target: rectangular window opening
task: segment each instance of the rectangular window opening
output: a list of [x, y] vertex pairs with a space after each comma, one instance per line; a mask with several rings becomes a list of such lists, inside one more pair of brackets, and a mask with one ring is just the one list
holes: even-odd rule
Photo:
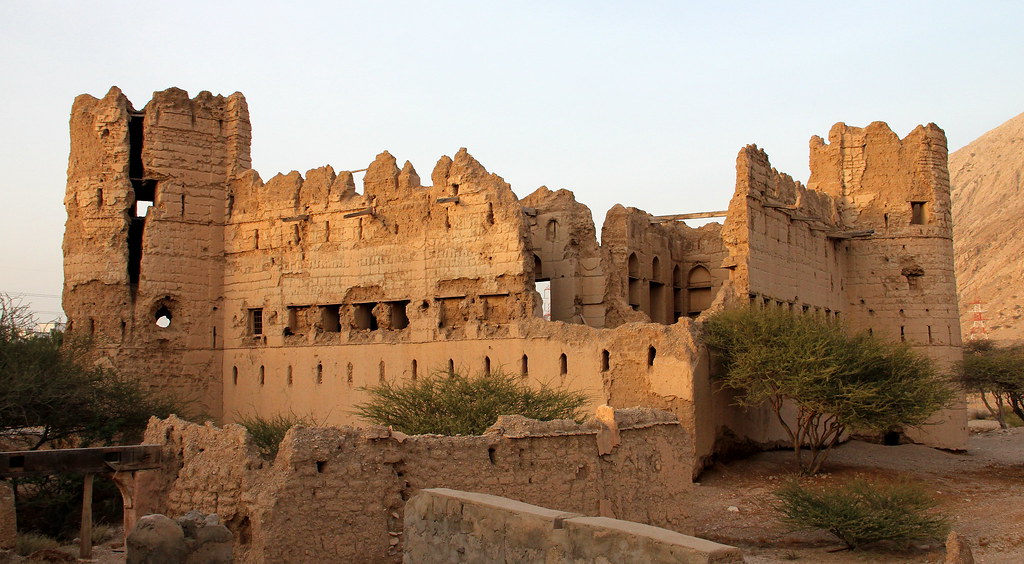
[[331, 305], [320, 306], [321, 320], [321, 326], [325, 332], [340, 332], [340, 304], [333, 304]]
[[927, 223], [927, 217], [926, 202], [920, 201], [915, 201], [911, 203], [912, 213], [911, 224], [916, 225], [923, 225]]
[[399, 301], [388, 302], [390, 317], [390, 325], [392, 329], [400, 330], [408, 327], [409, 321], [407, 314], [407, 306], [409, 303], [408, 299], [407, 300]]
[[249, 310], [249, 331], [252, 336], [263, 336], [263, 308], [253, 308]]
[[287, 309], [287, 326], [285, 332], [286, 335], [300, 335], [304, 334], [308, 331], [309, 327], [307, 314], [310, 306], [289, 306]]
[[378, 324], [376, 318], [372, 312], [376, 304], [372, 303], [362, 303], [360, 304], [354, 304], [353, 314], [354, 318], [353, 320], [355, 328], [361, 330], [368, 330], [372, 331], [378, 329]]

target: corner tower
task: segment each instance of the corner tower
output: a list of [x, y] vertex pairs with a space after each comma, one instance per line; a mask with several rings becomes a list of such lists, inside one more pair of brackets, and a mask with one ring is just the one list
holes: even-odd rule
[[104, 362], [160, 391], [197, 402], [195, 408], [217, 417], [221, 412], [219, 351], [224, 333], [219, 309], [223, 274], [223, 232], [228, 180], [251, 166], [249, 151], [251, 134], [246, 103], [240, 92], [224, 98], [203, 91], [191, 100], [185, 91], [174, 88], [158, 93], [138, 112], [116, 86], [100, 100], [84, 94], [75, 100], [70, 121], [71, 143], [65, 204], [68, 216], [64, 240], [64, 306], [72, 333], [93, 337]]
[[[810, 188], [828, 193], [836, 201], [841, 223], [854, 233], [843, 242], [848, 256], [844, 282], [848, 304], [845, 317], [852, 329], [868, 330], [894, 340], [907, 341], [936, 361], [941, 371], [947, 369], [962, 358], [953, 254], [951, 210], [946, 137], [937, 125], [918, 126], [902, 140], [883, 122], [875, 122], [862, 129], [839, 123], [830, 130], [828, 143], [816, 136], [810, 140]], [[963, 448], [966, 435], [965, 409], [953, 409], [938, 414], [932, 424], [913, 431], [913, 438], [930, 445], [946, 448]]]

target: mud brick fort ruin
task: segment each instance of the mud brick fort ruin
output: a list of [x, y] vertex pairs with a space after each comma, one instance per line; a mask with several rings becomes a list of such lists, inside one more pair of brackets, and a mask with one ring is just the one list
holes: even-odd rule
[[[861, 129], [837, 123], [825, 139], [810, 140], [811, 177], [806, 187], [772, 168], [764, 151], [752, 145], [738, 151], [736, 188], [723, 223], [689, 228], [676, 216], [657, 216], [618, 204], [606, 213], [599, 242], [590, 210], [565, 190], [540, 189], [521, 199], [463, 149], [436, 162], [427, 186], [412, 166], [383, 151], [366, 169], [360, 192], [351, 171], [334, 171], [330, 166], [263, 179], [251, 168], [249, 115], [244, 97], [165, 90], [138, 111], [116, 87], [101, 99], [82, 95], [73, 103], [66, 206], [64, 305], [72, 332], [94, 335], [105, 362], [164, 391], [200, 401], [204, 412], [227, 423], [240, 415], [291, 412], [331, 424], [356, 424], [350, 408], [366, 397], [359, 387], [386, 381], [406, 381], [439, 369], [514, 372], [532, 384], [563, 384], [591, 393], [594, 405], [645, 406], [673, 412], [690, 438], [684, 458], [695, 473], [718, 448], [737, 441], [767, 444], [783, 437], [767, 412], [741, 410], [709, 380], [711, 357], [696, 338], [700, 315], [709, 310], [743, 302], [842, 320], [851, 327], [911, 342], [944, 365], [959, 359], [961, 344], [953, 263], [946, 139], [936, 125], [919, 126], [902, 140], [880, 121]], [[909, 436], [930, 445], [958, 448], [967, 438], [964, 409], [951, 409]], [[543, 317], [537, 282], [550, 282], [550, 320]]]

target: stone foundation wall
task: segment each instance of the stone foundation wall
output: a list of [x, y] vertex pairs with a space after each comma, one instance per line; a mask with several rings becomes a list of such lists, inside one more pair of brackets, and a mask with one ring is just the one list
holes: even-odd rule
[[516, 417], [504, 417], [482, 437], [407, 436], [381, 428], [294, 428], [287, 434], [273, 463], [261, 458], [246, 431], [238, 426], [197, 425], [174, 418], [151, 421], [144, 441], [164, 445], [165, 469], [140, 473], [137, 498], [140, 514], [159, 513], [176, 516], [191, 510], [218, 514], [236, 537], [235, 555], [238, 562], [398, 562], [402, 556], [404, 503], [421, 489], [442, 487], [492, 494], [573, 513], [614, 517], [669, 528], [680, 525], [685, 509], [684, 494], [691, 486], [691, 439], [672, 414], [647, 408], [615, 411], [621, 444], [601, 455], [597, 439], [607, 440], [608, 428], [596, 421], [580, 425], [565, 421], [543, 423]]

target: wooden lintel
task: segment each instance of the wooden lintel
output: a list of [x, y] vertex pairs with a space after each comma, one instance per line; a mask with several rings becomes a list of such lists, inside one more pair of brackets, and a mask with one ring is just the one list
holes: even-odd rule
[[372, 207], [368, 207], [366, 208], [346, 214], [342, 217], [346, 218], [350, 218], [362, 216], [367, 215], [373, 215], [374, 211]]
[[311, 217], [307, 214], [300, 215], [282, 218], [283, 223], [284, 222], [308, 221]]
[[720, 211], [702, 212], [665, 215], [654, 216], [653, 220], [664, 221], [673, 221], [691, 219], [702, 219], [719, 217], [723, 217], [727, 216], [727, 210]]
[[833, 231], [826, 233], [826, 237], [833, 239], [847, 239], [868, 237], [874, 234], [874, 230], [866, 230], [862, 231], [847, 231], [843, 232], [837, 231]]
[[769, 203], [764, 203], [762, 207], [774, 209], [794, 210], [798, 208], [798, 206], [794, 205], [783, 204]]
[[457, 196], [450, 197], [446, 197], [438, 198], [436, 200], [437, 203], [459, 203], [461, 199]]
[[119, 471], [132, 471], [159, 468], [161, 464], [161, 446], [153, 444], [87, 448], [4, 452], [0, 453], [0, 478], [68, 473], [99, 473]]
[[538, 213], [537, 209], [532, 207], [523, 207], [523, 212], [527, 215], [532, 217], [536, 217]]

